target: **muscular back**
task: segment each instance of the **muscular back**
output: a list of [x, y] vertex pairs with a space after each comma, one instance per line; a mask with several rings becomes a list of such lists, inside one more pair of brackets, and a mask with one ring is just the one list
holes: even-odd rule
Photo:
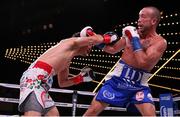
[[[124, 47], [124, 51], [122, 55], [122, 59], [128, 64], [136, 68], [142, 69], [144, 70], [151, 71], [153, 68], [157, 63], [163, 54], [164, 50], [165, 52], [166, 47], [166, 43], [165, 39], [164, 39], [160, 36], [158, 35], [156, 35], [149, 38], [143, 39], [140, 40], [140, 41], [143, 48], [142, 56], [139, 56], [138, 59], [136, 54], [139, 54], [135, 52], [134, 53], [131, 46], [128, 46], [131, 44], [126, 44], [125, 49]], [[141, 65], [139, 64], [140, 59], [144, 59], [144, 61], [143, 65]]]
[[63, 70], [68, 66], [69, 66], [71, 59], [73, 58], [76, 51], [77, 50], [72, 49], [73, 41], [74, 40], [69, 41], [69, 39], [65, 39], [65, 40], [60, 41], [60, 43], [59, 43], [46, 51], [46, 52], [41, 55], [38, 59], [39, 60], [43, 61], [49, 64], [55, 69], [56, 73]]

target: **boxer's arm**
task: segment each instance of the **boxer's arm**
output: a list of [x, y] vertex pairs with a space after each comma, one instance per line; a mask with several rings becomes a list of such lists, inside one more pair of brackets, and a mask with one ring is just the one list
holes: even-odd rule
[[120, 37], [122, 38], [113, 45], [107, 45], [103, 48], [103, 52], [104, 51], [111, 54], [117, 54], [115, 53], [119, 52], [125, 47], [126, 43], [125, 39], [122, 37]]
[[[67, 68], [60, 72], [59, 71], [57, 78], [58, 76], [58, 83], [60, 87], [67, 87], [78, 84], [75, 82], [74, 83], [73, 77], [69, 77], [69, 69], [67, 66]], [[77, 76], [78, 76], [78, 75], [77, 74]]]
[[66, 87], [74, 85], [74, 82], [73, 81], [68, 79], [69, 71], [69, 69], [67, 68], [57, 74], [58, 82], [59, 86], [62, 87]]
[[163, 54], [167, 47], [167, 45], [166, 41], [162, 40], [155, 43], [155, 44], [150, 46], [146, 51], [142, 50], [138, 51], [134, 53], [135, 55], [135, 59], [136, 57], [139, 66], [144, 67], [149, 64], [155, 62], [153, 61], [158, 61]]
[[95, 36], [85, 37], [73, 37], [77, 39], [72, 40], [75, 41], [73, 43], [74, 47], [82, 47], [86, 46], [99, 44], [103, 42], [104, 39], [103, 38], [101, 35], [93, 35]]
[[88, 26], [84, 28], [83, 28], [80, 33], [80, 37], [88, 37], [93, 36], [97, 37], [98, 36], [102, 39], [103, 37], [103, 43], [101, 39], [100, 41], [100, 44], [94, 43], [97, 45], [95, 46], [101, 49], [104, 48], [105, 45], [108, 44], [106, 45], [111, 44], [111, 45], [115, 43], [119, 40], [119, 39], [118, 35], [113, 31], [107, 32], [101, 36], [101, 35], [96, 34], [93, 30], [92, 27]]
[[69, 69], [67, 68], [62, 71], [58, 73], [58, 83], [60, 87], [66, 87], [79, 84], [80, 83], [85, 82], [89, 82], [93, 80], [94, 78], [95, 80], [95, 75], [92, 69], [88, 67], [84, 67], [79, 74], [72, 77], [68, 77], [69, 73]]
[[72, 78], [70, 79], [73, 80], [74, 83], [77, 84], [84, 82], [90, 82], [95, 79], [95, 73], [94, 72], [90, 67], [86, 66], [83, 68], [82, 68], [80, 73]]

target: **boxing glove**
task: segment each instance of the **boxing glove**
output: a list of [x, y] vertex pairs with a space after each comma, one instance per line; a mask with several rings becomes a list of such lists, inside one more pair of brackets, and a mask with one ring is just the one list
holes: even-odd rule
[[[119, 40], [119, 38], [117, 34], [115, 32], [111, 31], [112, 32], [108, 32], [103, 35], [104, 40], [103, 43], [97, 45], [95, 46], [101, 49], [103, 49], [106, 45], [107, 44], [113, 44]], [[84, 28], [83, 28], [80, 33], [80, 36], [83, 37], [92, 36], [96, 34], [94, 33], [92, 27], [88, 26]]]
[[95, 46], [97, 47], [101, 49], [102, 49], [107, 45], [113, 45], [114, 44], [120, 39], [116, 33], [112, 31], [108, 32], [107, 32], [103, 35], [104, 41], [105, 42], [107, 43], [102, 43]]
[[125, 39], [130, 41], [133, 48], [133, 51], [137, 51], [142, 50], [142, 47], [140, 41], [139, 34], [137, 33], [137, 29], [135, 27], [131, 26], [126, 26], [126, 27], [122, 29], [122, 34], [124, 38], [125, 36]]
[[117, 34], [115, 32], [111, 31], [110, 32], [106, 32], [103, 36], [104, 40], [104, 43], [109, 44], [113, 44], [119, 40], [119, 38]]
[[94, 34], [94, 32], [92, 28], [93, 27], [87, 26], [86, 27], [82, 29], [80, 33], [80, 37], [84, 37], [93, 36]]
[[92, 27], [88, 26], [87, 26], [80, 31], [82, 32], [77, 32], [72, 35], [72, 37], [82, 37], [93, 36], [94, 35]]
[[79, 74], [80, 75], [77, 75], [74, 79], [73, 77], [73, 82], [76, 84], [78, 84], [82, 82], [89, 82], [95, 79], [95, 75], [92, 69], [86, 66], [86, 67], [83, 68]]
[[[116, 33], [111, 31], [112, 32], [108, 32], [103, 35], [103, 40], [104, 38], [103, 43], [108, 44], [109, 44], [118, 40], [119, 39]], [[92, 27], [88, 26], [84, 28], [83, 28], [80, 33], [80, 36], [83, 37], [91, 36], [95, 35], [94, 31], [93, 31]]]

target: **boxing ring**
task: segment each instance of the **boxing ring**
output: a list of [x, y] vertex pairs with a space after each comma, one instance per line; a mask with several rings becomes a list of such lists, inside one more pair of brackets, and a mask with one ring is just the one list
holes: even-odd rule
[[[77, 113], [77, 109], [87, 109], [90, 105], [89, 104], [79, 103], [78, 104], [78, 100], [83, 100], [78, 96], [86, 96], [91, 97], [91, 101], [92, 100], [96, 93], [95, 93], [100, 85], [103, 84], [104, 79], [105, 81], [105, 76], [100, 82], [92, 80], [94, 81], [92, 82], [98, 83], [97, 87], [95, 88], [93, 92], [84, 91], [72, 90], [62, 89], [56, 88], [52, 88], [48, 91], [51, 93], [55, 93], [62, 94], [62, 93], [66, 94], [70, 94], [71, 96], [71, 102], [65, 103], [67, 102], [63, 102], [55, 101], [55, 105], [58, 107], [69, 108], [71, 108], [71, 114], [68, 115], [73, 115], [71, 116], [75, 117]], [[11, 103], [17, 104], [19, 103], [19, 99], [18, 98], [0, 97], [0, 102]], [[150, 80], [170, 61], [180, 52], [180, 49], [176, 52], [155, 72], [154, 73], [148, 80], [148, 81]], [[11, 89], [14, 89], [19, 90], [20, 86], [18, 84], [0, 83], [0, 87]], [[123, 112], [128, 110], [126, 108], [122, 108], [113, 106], [110, 105], [109, 107], [105, 108], [105, 111], [119, 111]], [[159, 115], [160, 115], [162, 111], [160, 106], [157, 109], [157, 104], [160, 103], [160, 98], [153, 98], [154, 103], [155, 102], [157, 112], [156, 110], [156, 114]], [[173, 99], [172, 97], [173, 103], [175, 102], [179, 103], [180, 99], [180, 97], [174, 97]], [[175, 116], [180, 114], [180, 110], [178, 110], [178, 105], [176, 109], [177, 110], [173, 110]], [[109, 72], [111, 72], [115, 66], [117, 64], [115, 64]], [[175, 91], [180, 92], [180, 91], [175, 89], [170, 89]], [[155, 86], [153, 84], [147, 83], [151, 86]], [[69, 75], [73, 76], [75, 75], [71, 74]], [[118, 62], [120, 59], [116, 62], [118, 63]], [[158, 86], [161, 88], [164, 88], [162, 87]], [[60, 112], [61, 114], [61, 111]]]
[[[87, 104], [78, 104], [77, 101], [79, 99], [78, 96], [81, 95], [91, 96], [93, 98], [95, 94], [96, 93], [85, 91], [70, 90], [64, 89], [52, 88], [48, 91], [50, 92], [59, 93], [64, 93], [71, 94], [72, 96], [72, 103], [56, 102], [55, 103], [56, 106], [59, 107], [72, 108], [72, 113], [70, 114], [74, 117], [76, 116], [76, 109], [78, 108], [82, 108], [86, 109], [91, 105]], [[0, 97], [0, 102], [13, 103], [19, 104], [17, 103], [19, 103], [19, 99], [18, 98], [14, 98]], [[1, 83], [0, 82], [0, 86], [6, 88], [11, 88], [19, 90], [19, 85], [15, 84]], [[123, 108], [110, 106], [108, 107], [106, 107], [105, 110], [110, 111], [127, 111], [127, 109], [125, 108]], [[180, 101], [180, 97], [177, 97], [173, 98], [173, 101], [176, 102]], [[160, 101], [159, 98], [153, 98], [153, 100], [155, 103]], [[180, 110], [177, 110], [173, 112], [177, 115], [180, 114]], [[159, 116], [160, 112], [158, 109], [156, 112], [157, 116], [158, 114]]]
[[[77, 109], [87, 109], [90, 105], [90, 103], [87, 104], [83, 103], [78, 103], [78, 100], [84, 100], [80, 97], [83, 96], [87, 96], [91, 98], [91, 100], [92, 100], [94, 96], [97, 93], [95, 93], [100, 85], [103, 84], [104, 79], [103, 78], [100, 82], [92, 81], [98, 83], [97, 87], [95, 88], [93, 92], [84, 91], [72, 90], [63, 89], [55, 88], [51, 88], [49, 92], [51, 93], [66, 94], [70, 95], [71, 98], [70, 98], [69, 102], [59, 101], [55, 100], [55, 105], [58, 107], [66, 108], [70, 108], [71, 109], [71, 113], [68, 113], [70, 117], [70, 115], [74, 117], [77, 115]], [[32, 51], [35, 53], [26, 53], [26, 50], [30, 49], [28, 48], [29, 46], [26, 48], [22, 46], [19, 48], [13, 48], [9, 49], [9, 51], [7, 50], [6, 58], [8, 58], [8, 56], [11, 60], [11, 57], [7, 55], [15, 55], [16, 58], [20, 57], [17, 55], [16, 54], [21, 54], [23, 53], [35, 56], [36, 51]], [[19, 100], [17, 96], [13, 98], [12, 97], [0, 96], [0, 102], [16, 104], [20, 103], [19, 102]], [[173, 59], [179, 52], [180, 54], [180, 49], [178, 49], [176, 53], [172, 52], [173, 53], [174, 53], [163, 65], [159, 67], [159, 69], [155, 71], [153, 75], [148, 79], [148, 81], [152, 79], [161, 69], [165, 67], [167, 63]], [[19, 85], [17, 84], [4, 83], [0, 83], [0, 87], [3, 88], [5, 88], [9, 90], [14, 90], [19, 91]], [[127, 111], [127, 109], [113, 106], [110, 105], [109, 107], [105, 108], [105, 111], [112, 111], [123, 112]], [[154, 87], [166, 89], [168, 90], [177, 92], [179, 95], [180, 90], [178, 89], [166, 87], [161, 86], [150, 83], [148, 83], [149, 85]], [[156, 108], [157, 111], [156, 112], [157, 115], [160, 115], [160, 109], [159, 105], [160, 101], [160, 98], [153, 98], [153, 100], [155, 103], [157, 107]], [[173, 102], [175, 102], [179, 103], [180, 99], [180, 97], [173, 97]], [[176, 109], [178, 110], [174, 110], [174, 114], [176, 115], [180, 115], [180, 110]], [[174, 32], [176, 33], [172, 33], [172, 35], [176, 35], [180, 34], [180, 33]], [[173, 21], [173, 25], [177, 24], [178, 26], [179, 22], [174, 23]], [[161, 24], [159, 25], [161, 26], [165, 26], [165, 23]], [[165, 36], [165, 32], [160, 35]], [[168, 37], [171, 33], [167, 33]], [[25, 63], [30, 63], [29, 61], [27, 62], [25, 60]], [[171, 25], [168, 23], [166, 23], [166, 25]], [[108, 72], [112, 72], [110, 71], [115, 67], [111, 67], [113, 68]], [[42, 44], [43, 45], [39, 45], [44, 47], [45, 43], [44, 45]], [[25, 55], [21, 57], [26, 57]], [[178, 15], [173, 15], [176, 16], [180, 16]], [[178, 79], [176, 78], [172, 77], [175, 79]], [[175, 50], [173, 49], [172, 49], [173, 51]], [[72, 73], [71, 75], [73, 76]], [[61, 114], [61, 109], [60, 112]], [[125, 26], [124, 24], [123, 26]], [[171, 50], [170, 53], [171, 54]], [[33, 57], [32, 59], [34, 59]], [[84, 63], [83, 65], [85, 65]], [[78, 70], [80, 70], [79, 68]], [[66, 98], [65, 96], [64, 98]]]
[[[70, 94], [71, 96], [71, 100], [73, 101], [66, 103], [67, 102], [63, 102], [55, 101], [55, 105], [58, 107], [69, 108], [71, 108], [71, 114], [68, 115], [72, 115], [74, 117], [76, 116], [76, 111], [78, 108], [83, 109], [87, 109], [90, 105], [89, 104], [79, 103], [78, 104], [78, 100], [83, 100], [78, 96], [82, 95], [91, 97], [91, 101], [92, 100], [96, 93], [95, 93], [100, 85], [103, 84], [104, 79], [105, 77], [100, 81], [101, 82], [95, 81], [92, 82], [98, 83], [97, 87], [95, 88], [93, 92], [83, 91], [71, 90], [55, 88], [52, 88], [48, 91], [51, 93], [61, 93]], [[19, 99], [17, 98], [0, 97], [0, 102], [11, 103], [17, 104], [19, 103]], [[172, 55], [156, 72], [150, 77], [148, 81], [150, 80], [170, 61], [180, 52], [180, 49]], [[0, 87], [11, 89], [14, 89], [19, 90], [20, 86], [18, 84], [0, 83]], [[109, 107], [105, 108], [105, 111], [127, 111], [127, 109], [125, 108], [115, 107], [110, 105]], [[173, 102], [177, 102], [180, 101], [180, 97], [174, 97], [173, 100]], [[160, 103], [160, 99], [158, 98], [153, 98], [153, 101], [156, 103]], [[159, 115], [160, 115], [161, 112], [159, 107], [158, 109], [156, 106], [156, 114]], [[177, 115], [179, 115], [180, 114], [180, 110], [176, 109], [178, 110], [174, 110], [174, 114]], [[114, 68], [116, 64], [115, 64], [109, 72]], [[69, 74], [72, 76], [73, 76], [73, 74]], [[116, 62], [118, 63], [118, 62], [120, 59]], [[151, 85], [150, 83], [149, 85]], [[178, 91], [179, 93], [179, 90]], [[60, 112], [61, 114], [61, 111]]]

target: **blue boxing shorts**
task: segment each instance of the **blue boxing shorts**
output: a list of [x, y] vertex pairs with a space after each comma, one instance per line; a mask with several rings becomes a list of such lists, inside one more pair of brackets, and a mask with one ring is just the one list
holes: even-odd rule
[[151, 76], [151, 74], [145, 71], [138, 69], [132, 67], [126, 64], [124, 61], [120, 60], [112, 72], [108, 73], [106, 76], [105, 80], [106, 80], [104, 84], [98, 92], [96, 96], [96, 100], [102, 102], [116, 106], [122, 107], [126, 107], [131, 104], [152, 103], [154, 105], [152, 96], [151, 94], [151, 91], [147, 83], [147, 79]]

